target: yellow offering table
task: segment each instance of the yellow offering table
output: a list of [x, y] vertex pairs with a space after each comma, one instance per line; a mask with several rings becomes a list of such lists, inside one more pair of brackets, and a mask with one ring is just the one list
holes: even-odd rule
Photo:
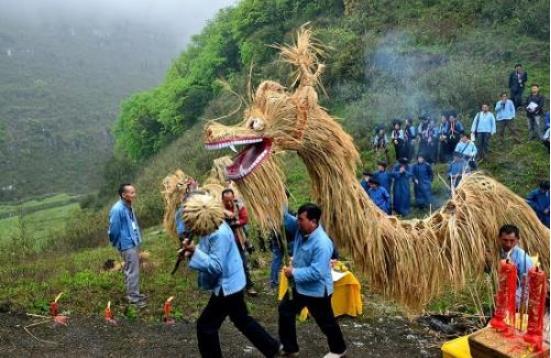
[[[354, 317], [362, 313], [363, 308], [360, 291], [361, 291], [361, 286], [358, 280], [350, 271], [340, 272], [332, 270], [332, 273], [334, 285], [334, 291], [332, 297], [332, 306], [335, 317], [346, 315]], [[279, 277], [280, 277], [279, 282], [278, 300], [282, 300], [288, 289], [288, 280], [281, 270]], [[304, 308], [301, 312], [299, 318], [302, 322], [307, 318], [308, 314], [307, 308]]]
[[468, 338], [470, 336], [463, 336], [444, 343], [441, 348], [443, 358], [470, 358], [472, 357], [470, 353]]

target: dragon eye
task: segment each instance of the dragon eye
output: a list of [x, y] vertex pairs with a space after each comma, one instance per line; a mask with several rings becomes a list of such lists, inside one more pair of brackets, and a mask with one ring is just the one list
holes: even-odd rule
[[253, 117], [250, 121], [250, 128], [257, 131], [260, 131], [264, 129], [264, 122], [261, 118], [255, 117]]

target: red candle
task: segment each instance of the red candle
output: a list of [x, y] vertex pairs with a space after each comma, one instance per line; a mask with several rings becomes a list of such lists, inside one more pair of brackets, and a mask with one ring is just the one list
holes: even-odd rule
[[[517, 273], [516, 266], [508, 260], [502, 260], [499, 262], [498, 281], [499, 281], [497, 294], [496, 295], [496, 307], [494, 316], [490, 322], [491, 326], [497, 329], [507, 335], [511, 335], [513, 333], [514, 322], [516, 307], [515, 301], [516, 297], [516, 291]], [[508, 327], [507, 320], [512, 327]]]
[[524, 337], [525, 341], [532, 344], [537, 352], [542, 349], [543, 331], [543, 326], [545, 302], [547, 290], [545, 272], [536, 268], [529, 269], [528, 278], [529, 293], [528, 308], [528, 319], [527, 332]]
[[58, 315], [58, 306], [57, 302], [51, 302], [49, 308], [49, 314], [54, 317]]
[[170, 318], [171, 308], [171, 303], [174, 297], [172, 296], [165, 301], [165, 302], [163, 306], [163, 320], [165, 323], [166, 324], [173, 324], [175, 323], [173, 319]]
[[110, 306], [110, 301], [109, 301], [105, 309], [105, 320], [107, 320], [108, 321], [113, 320], [113, 315]]
[[58, 305], [57, 303], [60, 298], [63, 294], [63, 292], [60, 292], [55, 298], [53, 302], [50, 303], [49, 311], [50, 315], [55, 317], [56, 316], [58, 315]]

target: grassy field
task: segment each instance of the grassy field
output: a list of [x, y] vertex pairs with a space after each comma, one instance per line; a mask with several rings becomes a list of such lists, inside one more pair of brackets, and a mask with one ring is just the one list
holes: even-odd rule
[[65, 193], [60, 194], [50, 195], [31, 199], [27, 201], [19, 203], [4, 203], [0, 204], [0, 216], [9, 215], [17, 215], [22, 207], [26, 212], [34, 210], [38, 210], [46, 206], [60, 206], [71, 202], [75, 202], [79, 197]]
[[16, 205], [0, 205], [0, 247], [9, 244], [17, 244], [17, 240], [26, 242], [31, 244], [31, 249], [39, 251], [48, 239], [63, 232], [67, 219], [76, 211], [80, 210], [77, 197], [66, 194], [61, 194], [41, 199], [35, 199]]
[[[208, 299], [208, 294], [197, 289], [196, 273], [188, 269], [183, 262], [176, 275], [170, 275], [174, 262], [177, 244], [165, 235], [159, 226], [145, 230], [142, 249], [150, 252], [150, 258], [142, 269], [141, 282], [141, 291], [148, 295], [149, 306], [137, 312], [125, 303], [122, 271], [109, 272], [103, 269], [104, 262], [109, 259], [121, 261], [117, 251], [106, 244], [98, 248], [69, 253], [62, 252], [40, 256], [16, 264], [2, 265], [0, 272], [0, 303], [9, 302], [12, 310], [38, 314], [48, 313], [48, 305], [59, 292], [64, 293], [60, 301], [60, 310], [70, 315], [90, 317], [100, 317], [107, 302], [111, 301], [115, 313], [130, 320], [138, 319], [152, 322], [160, 320], [162, 312], [162, 304], [170, 296], [175, 296], [173, 314], [178, 319], [195, 320]], [[277, 303], [275, 292], [268, 289], [270, 254], [257, 251], [253, 257], [252, 274], [258, 290], [264, 295], [273, 296], [273, 304], [255, 304], [255, 299], [248, 299], [248, 305], [253, 315], [260, 317], [273, 317]], [[477, 290], [472, 285], [463, 292], [452, 292], [429, 304], [429, 311], [436, 312], [458, 311], [475, 313], [479, 302], [487, 303], [487, 299], [485, 290]], [[348, 263], [362, 283], [362, 293], [364, 305], [364, 314], [362, 319], [371, 319], [384, 313], [395, 315], [404, 314], [396, 305], [380, 296], [372, 293], [362, 275], [355, 270], [352, 263]], [[475, 305], [471, 293], [479, 296]]]
[[[0, 302], [7, 301], [14, 303], [17, 309], [40, 314], [47, 312], [48, 305], [59, 292], [65, 292], [60, 302], [61, 310], [73, 314], [88, 316], [100, 314], [108, 301], [112, 301], [114, 311], [119, 314], [124, 310], [126, 315], [132, 319], [133, 312], [127, 312], [124, 297], [123, 275], [120, 271], [110, 272], [102, 270], [104, 262], [109, 259], [120, 260], [118, 252], [106, 244], [98, 248], [85, 250], [75, 253], [65, 253], [49, 254], [45, 257], [39, 256], [27, 261], [13, 265], [3, 265], [0, 269], [0, 277], [4, 284], [0, 285]], [[208, 297], [195, 289], [196, 285], [195, 275], [182, 265], [175, 276], [170, 275], [174, 262], [177, 245], [162, 233], [158, 226], [145, 231], [143, 249], [150, 252], [151, 258], [146, 267], [142, 269], [141, 289], [149, 296], [150, 306], [140, 312], [143, 319], [155, 320], [161, 313], [162, 303], [171, 295], [176, 296], [174, 314], [176, 318], [195, 318]]]

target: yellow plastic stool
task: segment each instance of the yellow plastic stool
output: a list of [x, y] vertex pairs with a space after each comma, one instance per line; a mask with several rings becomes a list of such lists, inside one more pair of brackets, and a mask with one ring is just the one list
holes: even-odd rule
[[468, 340], [468, 336], [463, 336], [444, 343], [441, 348], [443, 358], [472, 358], [470, 352]]

